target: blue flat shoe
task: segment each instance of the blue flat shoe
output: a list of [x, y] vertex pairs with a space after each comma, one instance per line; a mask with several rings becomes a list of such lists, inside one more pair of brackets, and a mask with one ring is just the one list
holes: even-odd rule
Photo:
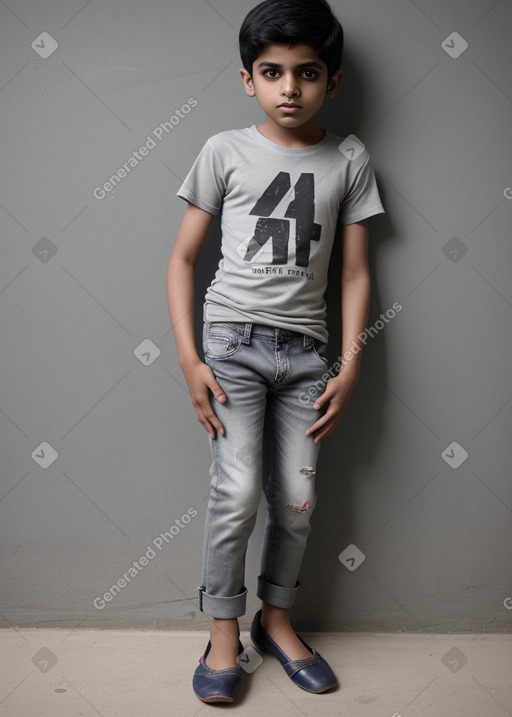
[[303, 639], [296, 635], [302, 643], [313, 655], [309, 658], [294, 660], [290, 659], [263, 628], [260, 621], [261, 615], [261, 610], [256, 613], [253, 620], [250, 633], [251, 639], [256, 647], [275, 656], [279, 661], [290, 678], [297, 686], [309, 692], [316, 693], [321, 693], [337, 686], [337, 680], [328, 664], [315, 649], [310, 647]]
[[[203, 656], [199, 658], [199, 664], [194, 672], [193, 681], [193, 689], [197, 697], [202, 701], [207, 703], [220, 702], [233, 702], [234, 696], [241, 684], [241, 669], [239, 665], [219, 670], [214, 670], [207, 665], [206, 660], [211, 648], [211, 642], [209, 641]], [[239, 656], [243, 651], [243, 646], [239, 640]]]

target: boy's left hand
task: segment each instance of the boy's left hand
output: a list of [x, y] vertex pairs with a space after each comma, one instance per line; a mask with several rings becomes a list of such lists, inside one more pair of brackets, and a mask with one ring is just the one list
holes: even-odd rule
[[343, 369], [338, 376], [329, 380], [323, 393], [315, 402], [313, 408], [319, 411], [323, 406], [327, 405], [327, 410], [306, 432], [307, 437], [312, 435], [316, 445], [332, 432], [346, 409], [352, 392], [356, 386], [358, 377], [351, 373], [347, 373], [343, 374]]

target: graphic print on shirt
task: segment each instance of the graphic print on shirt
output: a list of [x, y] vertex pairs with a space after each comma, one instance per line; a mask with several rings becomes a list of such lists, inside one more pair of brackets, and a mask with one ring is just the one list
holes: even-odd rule
[[320, 241], [321, 225], [314, 222], [315, 208], [314, 173], [302, 173], [293, 187], [294, 198], [289, 204], [283, 218], [272, 217], [271, 215], [291, 188], [291, 180], [289, 172], [279, 172], [260, 197], [249, 214], [258, 216], [253, 235], [248, 244], [244, 257], [245, 261], [252, 262], [263, 247], [270, 241], [272, 242], [272, 265], [283, 265], [288, 263], [291, 218], [296, 220], [295, 237], [295, 265], [306, 269], [309, 265], [311, 241]]

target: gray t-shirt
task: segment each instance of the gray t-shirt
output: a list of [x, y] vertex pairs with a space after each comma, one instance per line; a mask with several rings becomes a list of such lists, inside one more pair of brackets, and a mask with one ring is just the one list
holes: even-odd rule
[[268, 140], [254, 126], [222, 132], [210, 138], [201, 151], [177, 194], [185, 200], [214, 215], [221, 212], [222, 256], [216, 275], [206, 293], [204, 311], [205, 321], [232, 321], [266, 324], [307, 334], [327, 342], [325, 293], [329, 263], [337, 222], [344, 225], [357, 222], [383, 211], [368, 152], [349, 138], [339, 147], [344, 139], [329, 132], [317, 144], [303, 148], [287, 148]]

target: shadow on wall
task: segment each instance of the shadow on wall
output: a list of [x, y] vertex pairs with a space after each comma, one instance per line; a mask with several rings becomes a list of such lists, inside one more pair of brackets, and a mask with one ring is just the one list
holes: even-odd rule
[[[318, 501], [312, 520], [312, 531], [300, 579], [304, 588], [300, 591], [295, 610], [295, 623], [298, 629], [318, 629], [318, 615], [321, 610], [323, 624], [339, 622], [339, 601], [335, 601], [337, 591], [323, 587], [345, 578], [338, 556], [346, 546], [352, 543], [357, 520], [353, 507], [353, 481], [359, 465], [373, 462], [382, 431], [382, 413], [386, 390], [375, 391], [375, 381], [371, 382], [371, 393], [365, 368], [369, 352], [378, 363], [380, 376], [385, 381], [387, 375], [385, 332], [378, 342], [369, 342], [363, 355], [361, 377], [345, 414], [336, 430], [325, 442], [320, 455], [317, 486]], [[326, 101], [319, 116], [320, 126], [341, 137], [352, 133], [358, 136], [367, 105], [364, 84], [346, 51], [343, 64], [344, 77], [338, 96]], [[335, 366], [340, 353], [342, 328], [341, 321], [340, 281], [342, 261], [340, 226], [336, 234], [329, 272], [329, 282], [325, 296], [328, 308], [327, 319], [330, 339], [327, 354], [329, 367]], [[195, 331], [198, 350], [202, 345], [202, 313], [205, 292], [213, 277], [221, 257], [220, 246], [221, 241], [220, 218], [215, 217], [197, 265], [195, 293]], [[394, 236], [389, 215], [385, 214], [370, 218], [370, 267], [372, 283], [372, 295], [368, 326], [372, 325], [386, 307], [381, 306], [378, 279], [378, 252], [380, 244]], [[386, 209], [386, 196], [377, 171], [375, 172], [383, 204]], [[257, 566], [247, 566], [247, 572], [257, 572]], [[347, 623], [342, 629], [351, 630], [351, 625]]]

